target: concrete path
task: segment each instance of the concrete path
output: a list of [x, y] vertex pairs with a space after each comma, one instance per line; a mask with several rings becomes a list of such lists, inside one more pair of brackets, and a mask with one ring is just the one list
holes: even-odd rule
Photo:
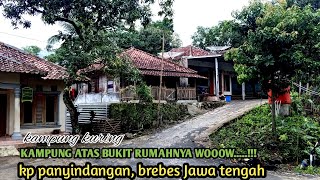
[[[265, 103], [265, 101], [257, 100], [250, 100], [248, 101], [232, 101], [231, 103], [185, 122], [179, 124], [155, 134], [141, 137], [123, 142], [121, 147], [134, 148], [151, 147], [160, 148], [176, 148], [180, 147], [185, 148], [193, 148], [207, 146], [209, 142], [208, 139], [208, 135], [216, 129], [220, 127], [225, 123], [233, 119], [242, 115], [253, 108]], [[222, 159], [133, 159], [135, 158], [127, 159], [40, 159], [22, 160], [17, 157], [8, 157], [6, 158], [0, 158], [0, 180], [4, 179], [16, 179], [16, 167], [17, 163], [22, 161], [27, 165], [65, 165], [71, 162], [81, 165], [88, 161], [95, 165], [130, 165], [135, 171], [137, 162], [141, 162], [145, 165], [155, 165], [159, 162], [162, 162], [166, 165], [182, 165], [187, 162], [191, 165], [205, 165], [203, 166], [213, 165], [217, 166], [222, 163], [226, 163], [226, 161]], [[271, 180], [315, 179], [319, 179], [319, 177], [307, 176], [298, 176], [294, 174], [287, 174], [272, 172], [268, 172], [266, 179]], [[219, 180], [223, 178], [215, 178]]]

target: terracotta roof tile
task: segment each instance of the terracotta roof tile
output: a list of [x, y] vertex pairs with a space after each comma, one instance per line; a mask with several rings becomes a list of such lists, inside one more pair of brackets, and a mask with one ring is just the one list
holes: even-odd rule
[[128, 57], [136, 67], [140, 70], [142, 74], [146, 75], [150, 75], [159, 76], [161, 71], [161, 62], [163, 61], [163, 74], [164, 76], [185, 77], [194, 77], [205, 78], [203, 77], [198, 75], [197, 72], [189, 68], [187, 68], [175, 63], [168, 60], [163, 60], [162, 59], [158, 57], [138, 49], [134, 48], [130, 48], [121, 54]]
[[183, 53], [173, 59], [179, 59], [184, 56], [194, 56], [192, 57], [205, 56], [210, 55], [211, 53], [207, 51], [200, 48], [189, 45], [189, 46], [184, 47], [176, 48], [171, 49], [170, 52], [181, 52]]
[[0, 60], [0, 71], [5, 72], [25, 73], [38, 74], [44, 74], [46, 75], [41, 78], [46, 79], [61, 80], [67, 77], [68, 75], [66, 69], [60, 66], [39, 57], [26, 53], [19, 49], [9, 45], [0, 42], [0, 56], [2, 57]]
[[82, 74], [88, 73], [94, 71], [100, 71], [106, 66], [101, 62], [94, 62], [96, 63], [92, 64], [85, 68], [78, 70], [77, 74], [79, 75]]
[[45, 75], [48, 73], [46, 72], [41, 70], [34, 66], [31, 66], [26, 64], [22, 64], [22, 63], [6, 57], [4, 57], [0, 55], [0, 72], [10, 72], [34, 74], [40, 74]]

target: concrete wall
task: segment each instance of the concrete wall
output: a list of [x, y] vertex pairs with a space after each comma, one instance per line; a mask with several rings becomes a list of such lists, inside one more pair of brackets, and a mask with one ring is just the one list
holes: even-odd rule
[[7, 83], [20, 84], [20, 75], [15, 73], [8, 73], [0, 72], [0, 83]]
[[[14, 114], [15, 110], [14, 105], [14, 90], [12, 89], [6, 89], [1, 91], [1, 93], [3, 93], [7, 95], [7, 115], [6, 130], [7, 134], [11, 135], [13, 133], [14, 123]], [[0, 83], [11, 84], [20, 84], [20, 74], [12, 73], [8, 73], [0, 72]]]
[[64, 132], [65, 132], [65, 128], [66, 116], [66, 107], [63, 100], [63, 91], [65, 87], [63, 82], [60, 82], [58, 85], [58, 91], [62, 91], [61, 92], [59, 96], [59, 102], [58, 106], [59, 110], [59, 120], [58, 125], [62, 125], [61, 126], [60, 130]]

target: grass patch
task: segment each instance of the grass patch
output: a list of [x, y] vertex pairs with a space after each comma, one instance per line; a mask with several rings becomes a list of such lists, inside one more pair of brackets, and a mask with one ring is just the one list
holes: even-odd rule
[[[259, 157], [263, 161], [271, 163], [290, 163], [299, 164], [301, 160], [308, 158], [308, 154], [318, 139], [320, 139], [320, 127], [317, 119], [295, 114], [289, 117], [280, 117], [276, 119], [277, 129], [277, 136], [278, 138], [275, 142], [272, 137], [271, 112], [269, 105], [264, 105], [254, 109], [242, 117], [227, 125], [210, 135], [210, 138], [214, 147], [219, 148], [235, 148], [238, 153], [246, 154], [248, 148], [257, 148]], [[320, 155], [320, 148], [317, 148], [317, 151]]]
[[320, 175], [320, 167], [317, 167], [309, 166], [304, 169], [299, 168], [301, 167], [297, 167], [293, 170], [296, 172], [302, 174], [307, 174], [316, 175]]

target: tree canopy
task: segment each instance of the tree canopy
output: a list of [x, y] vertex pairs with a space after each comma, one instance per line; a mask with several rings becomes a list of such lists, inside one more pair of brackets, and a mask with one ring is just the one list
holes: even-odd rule
[[162, 21], [155, 21], [157, 22], [152, 22], [148, 25], [146, 27], [142, 27], [136, 30], [130, 31], [121, 31], [115, 32], [115, 41], [120, 48], [125, 49], [132, 47], [135, 47], [142, 50], [150, 53], [156, 55], [161, 52], [162, 48], [162, 38], [164, 33], [165, 40], [164, 49], [165, 51], [169, 51], [171, 49], [176, 47], [180, 47], [181, 43], [179, 36], [169, 29], [169, 31], [166, 22]]
[[243, 43], [238, 47], [233, 49], [226, 54], [226, 58], [235, 61], [235, 69], [238, 74], [238, 81], [243, 82], [249, 79], [256, 78], [260, 80], [266, 90], [270, 89], [279, 90], [288, 85], [288, 80], [295, 76], [299, 76], [306, 73], [317, 74], [320, 64], [318, 58], [320, 54], [319, 44], [320, 40], [318, 34], [320, 30], [316, 27], [320, 25], [319, 12], [315, 11], [309, 6], [303, 7], [294, 6], [287, 8], [286, 3], [277, 3], [273, 4], [269, 3], [262, 4], [253, 1], [249, 6], [255, 6], [259, 4], [261, 11], [261, 15], [255, 18], [255, 22], [248, 26], [247, 35], [243, 37]]
[[[193, 34], [192, 39], [193, 40], [192, 44], [203, 49], [209, 46], [222, 46], [226, 45], [228, 46], [237, 47], [241, 45], [243, 41], [243, 37], [245, 37], [249, 29], [254, 29], [256, 25], [256, 19], [262, 15], [262, 2], [255, 0], [249, 6], [245, 7], [240, 11], [236, 11], [232, 13], [233, 20], [226, 20], [219, 22], [216, 26], [208, 27], [203, 27], [201, 26], [197, 27], [197, 31]], [[285, 0], [281, 1], [287, 9], [294, 6], [302, 7], [310, 6], [314, 10], [320, 9], [320, 0]], [[279, 0], [274, 0], [269, 3], [275, 4], [279, 3]]]
[[226, 60], [233, 60], [236, 73], [239, 82], [245, 82], [251, 79], [257, 79], [261, 84], [265, 92], [272, 90], [273, 108], [272, 106], [273, 122], [273, 131], [275, 135], [275, 110], [274, 101], [275, 97], [282, 93], [284, 89], [288, 87], [292, 78], [296, 77], [300, 78], [307, 74], [317, 76], [320, 70], [320, 63], [319, 59], [320, 53], [320, 38], [318, 35], [320, 31], [319, 27], [320, 23], [320, 12], [315, 10], [310, 6], [301, 7], [296, 5], [290, 6], [284, 1], [262, 3], [259, 1], [252, 1], [249, 5], [240, 12], [236, 12], [236, 18], [234, 22], [243, 27], [242, 40], [241, 44], [227, 52], [225, 56]]
[[[11, 20], [12, 25], [16, 27], [21, 26], [25, 28], [31, 27], [31, 21], [25, 18], [25, 14], [33, 16], [39, 15], [44, 23], [49, 24], [54, 24], [59, 22], [66, 23], [69, 28], [69, 32], [60, 31], [57, 37], [63, 40], [62, 46], [56, 52], [59, 54], [54, 58], [60, 61], [68, 69], [70, 76], [65, 80], [66, 86], [64, 93], [64, 101], [70, 113], [71, 122], [74, 134], [77, 130], [78, 118], [77, 111], [72, 102], [69, 95], [69, 89], [71, 85], [77, 78], [76, 72], [80, 69], [85, 67], [98, 58], [102, 59], [106, 63], [113, 64], [116, 69], [118, 66], [118, 60], [117, 55], [119, 51], [119, 47], [112, 37], [117, 30], [125, 30], [129, 31], [134, 29], [138, 21], [144, 28], [151, 22], [151, 14], [150, 6], [155, 0], [101, 0], [97, 1], [85, 0], [45, 0], [41, 1], [29, 0], [7, 0], [0, 3], [4, 10], [4, 16]], [[158, 13], [163, 16], [165, 22], [172, 22], [172, 18], [173, 12], [171, 7], [174, 0], [160, 0], [161, 11]]]
[[223, 21], [216, 26], [210, 28], [198, 27], [197, 31], [193, 36], [193, 44], [203, 48], [213, 45], [231, 45], [233, 48], [225, 54], [225, 59], [233, 61], [238, 80], [241, 83], [250, 80], [256, 80], [261, 83], [264, 91], [267, 92], [271, 89], [275, 97], [283, 92], [283, 89], [287, 87], [293, 79], [300, 81], [306, 80], [310, 83], [310, 79], [316, 79], [320, 70], [320, 63], [319, 59], [320, 53], [320, 38], [318, 35], [320, 31], [319, 27], [320, 23], [320, 11], [317, 11], [320, 1], [312, 0], [306, 0], [300, 1], [290, 0], [286, 1], [277, 0], [269, 2], [263, 2], [259, 0], [254, 0], [240, 11], [236, 11], [232, 13], [233, 20]]

